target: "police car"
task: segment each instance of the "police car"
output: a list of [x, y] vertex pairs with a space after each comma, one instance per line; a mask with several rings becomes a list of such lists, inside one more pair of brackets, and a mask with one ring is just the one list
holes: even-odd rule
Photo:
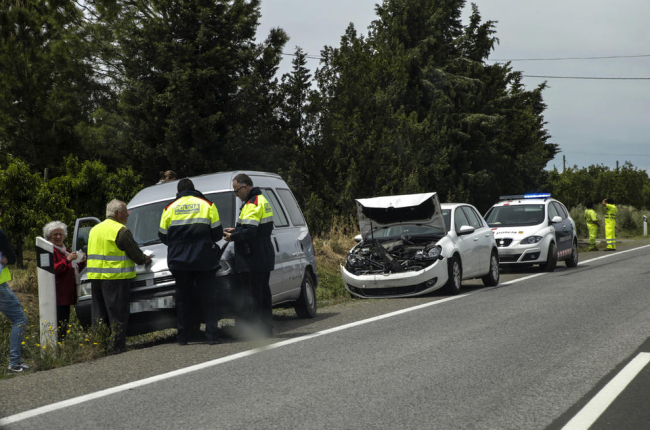
[[577, 237], [575, 224], [564, 205], [551, 197], [550, 192], [533, 194], [505, 196], [500, 197], [501, 201], [490, 208], [484, 218], [494, 233], [498, 249], [500, 265], [504, 267], [539, 265], [544, 270], [550, 272], [554, 271], [558, 261], [564, 260], [567, 267], [576, 267], [578, 263]]

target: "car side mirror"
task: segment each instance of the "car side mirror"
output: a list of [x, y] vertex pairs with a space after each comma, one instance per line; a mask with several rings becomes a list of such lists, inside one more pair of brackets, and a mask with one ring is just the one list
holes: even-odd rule
[[354, 237], [355, 242], [360, 243], [362, 239], [362, 235], [360, 234], [359, 234]]
[[551, 220], [552, 223], [558, 223], [562, 222], [562, 218], [559, 216], [554, 216]]
[[463, 225], [459, 230], [458, 234], [460, 235], [464, 235], [473, 233], [475, 230], [475, 228], [471, 226], [465, 225]]

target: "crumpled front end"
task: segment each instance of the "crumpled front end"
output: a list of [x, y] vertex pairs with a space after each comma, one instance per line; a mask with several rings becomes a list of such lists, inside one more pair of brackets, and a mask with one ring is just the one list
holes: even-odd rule
[[345, 265], [341, 266], [342, 277], [346, 288], [350, 293], [359, 297], [401, 297], [425, 294], [443, 286], [447, 280], [447, 264], [443, 259], [441, 246], [429, 238], [403, 237], [398, 239], [391, 239], [383, 241], [369, 240], [363, 242], [354, 247], [347, 256]]

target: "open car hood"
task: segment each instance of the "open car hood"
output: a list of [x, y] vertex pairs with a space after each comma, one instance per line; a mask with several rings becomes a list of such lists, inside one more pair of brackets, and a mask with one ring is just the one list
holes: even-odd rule
[[373, 231], [390, 226], [404, 224], [417, 224], [431, 227], [443, 232], [447, 231], [442, 214], [438, 197], [436, 192], [427, 193], [379, 197], [364, 199], [356, 199], [360, 231], [364, 240]]

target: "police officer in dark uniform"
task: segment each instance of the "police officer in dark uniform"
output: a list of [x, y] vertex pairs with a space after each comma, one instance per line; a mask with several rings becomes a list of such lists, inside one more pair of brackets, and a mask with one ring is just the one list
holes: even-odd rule
[[273, 214], [271, 206], [258, 187], [254, 187], [251, 178], [245, 174], [238, 174], [233, 181], [233, 189], [238, 198], [243, 202], [235, 229], [229, 228], [224, 230], [225, 241], [234, 242], [235, 250], [235, 270], [242, 274], [250, 290], [251, 307], [250, 322], [265, 336], [272, 337], [272, 300], [269, 282], [270, 278], [270, 272], [274, 269], [275, 261], [275, 253], [271, 240], [271, 235], [273, 228]]
[[209, 345], [221, 343], [218, 332], [216, 271], [219, 267], [220, 250], [215, 243], [223, 237], [223, 230], [216, 206], [197, 190], [190, 179], [185, 178], [180, 180], [177, 186], [177, 199], [164, 209], [160, 222], [159, 237], [168, 247], [168, 266], [176, 281], [176, 293], [177, 325], [178, 331], [177, 340], [180, 345], [186, 345], [190, 337], [193, 326], [193, 297], [198, 297], [206, 327], [206, 337]]

